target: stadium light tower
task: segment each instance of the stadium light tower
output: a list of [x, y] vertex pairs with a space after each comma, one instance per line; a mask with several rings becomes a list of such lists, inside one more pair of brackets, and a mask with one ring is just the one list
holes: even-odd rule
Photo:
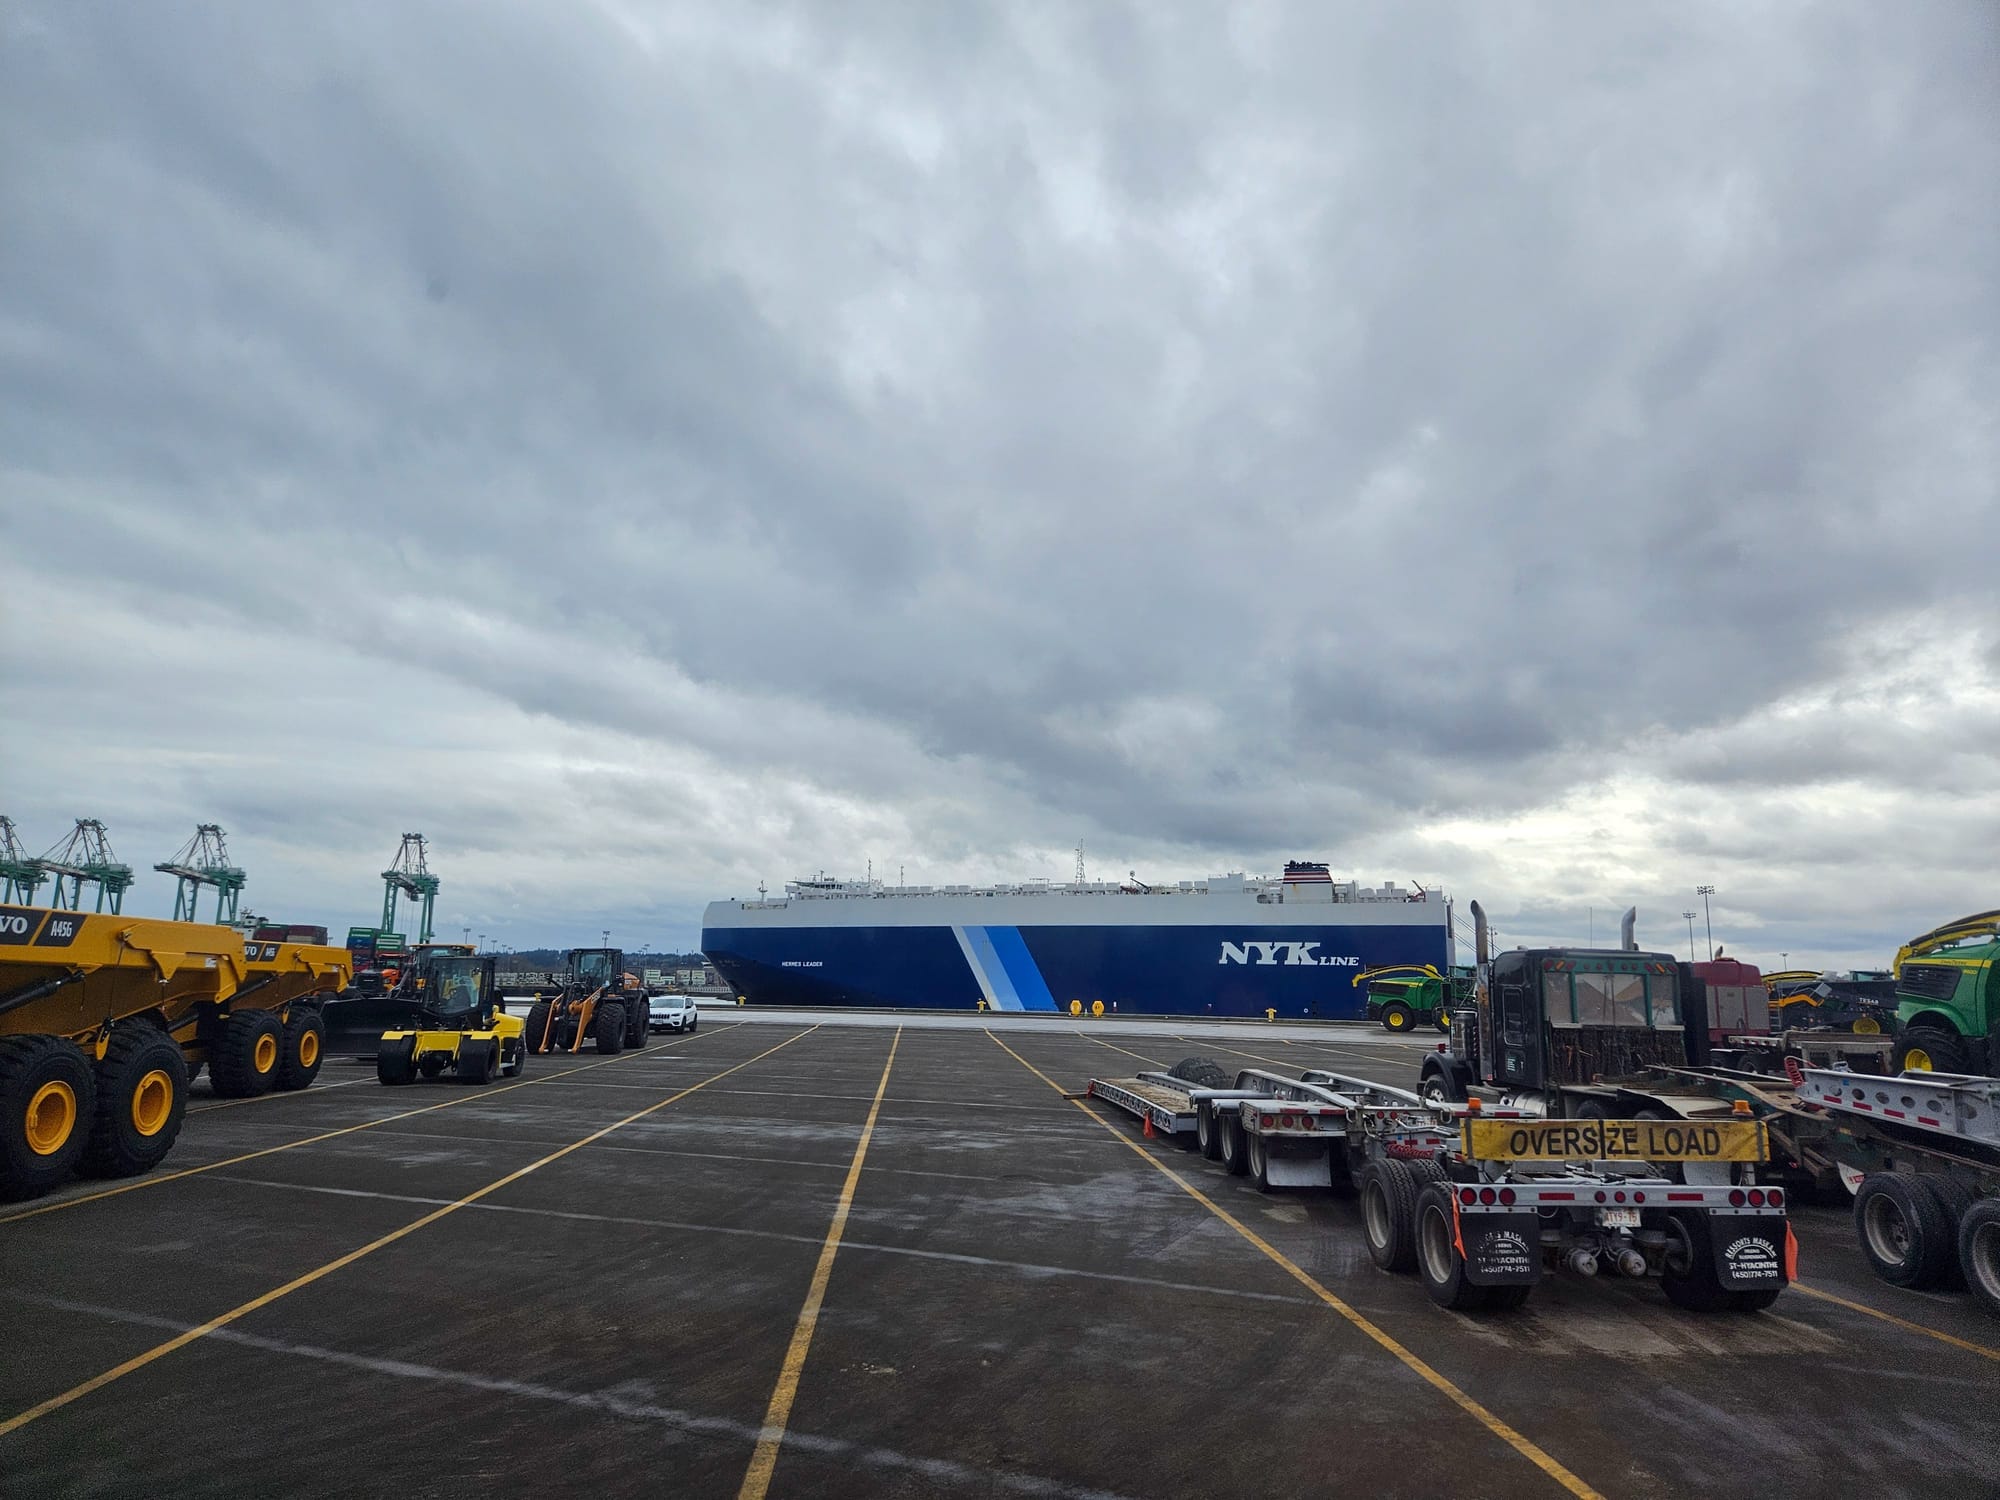
[[1709, 915], [1709, 899], [1715, 892], [1715, 886], [1705, 884], [1697, 887], [1697, 894], [1703, 898], [1703, 911], [1708, 943], [1708, 957], [1713, 959], [1715, 954], [1713, 939], [1712, 922]]

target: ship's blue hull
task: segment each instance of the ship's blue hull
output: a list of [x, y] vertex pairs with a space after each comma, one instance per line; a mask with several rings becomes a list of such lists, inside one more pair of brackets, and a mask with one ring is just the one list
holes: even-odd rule
[[1353, 1019], [1363, 1016], [1364, 992], [1351, 981], [1359, 970], [1389, 964], [1448, 964], [1446, 929], [1441, 925], [1296, 925], [1247, 931], [1239, 926], [1164, 925], [709, 927], [703, 931], [703, 951], [738, 995], [755, 1004], [973, 1010], [983, 1001], [995, 1009], [1054, 1012], [1102, 1001], [1107, 1012], [1264, 1018], [1269, 1009], [1286, 1018]]

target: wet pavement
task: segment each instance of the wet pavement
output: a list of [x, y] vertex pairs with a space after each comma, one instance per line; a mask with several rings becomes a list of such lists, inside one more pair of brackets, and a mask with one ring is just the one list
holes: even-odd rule
[[224, 1103], [196, 1084], [179, 1146], [158, 1173], [0, 1208], [0, 1495], [639, 1495], [780, 1496], [1545, 1496], [1982, 1496], [2000, 1492], [2000, 1325], [1957, 1295], [1899, 1293], [1869, 1275], [1839, 1206], [1798, 1211], [1803, 1283], [1763, 1315], [1707, 1318], [1676, 1311], [1647, 1282], [1549, 1280], [1518, 1315], [1457, 1316], [1368, 1262], [1353, 1204], [1318, 1192], [1266, 1194], [1111, 1111], [1065, 1098], [1087, 1082], [1204, 1053], [1228, 1066], [1325, 1067], [1409, 1086], [1428, 1038], [1389, 1038], [1377, 1030], [997, 1018], [987, 1027], [706, 1010], [700, 1031], [615, 1058], [536, 1059], [523, 1081], [381, 1089], [367, 1068], [331, 1063], [308, 1092]]

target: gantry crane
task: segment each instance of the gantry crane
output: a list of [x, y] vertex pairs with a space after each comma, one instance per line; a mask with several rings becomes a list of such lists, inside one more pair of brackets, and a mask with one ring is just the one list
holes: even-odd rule
[[33, 905], [36, 891], [48, 878], [47, 873], [37, 861], [27, 855], [18, 840], [15, 826], [10, 818], [0, 814], [0, 904]]
[[133, 883], [132, 867], [118, 862], [109, 845], [104, 824], [97, 819], [78, 819], [70, 836], [34, 861], [42, 870], [54, 877], [53, 908], [81, 911], [81, 890], [87, 882], [96, 888], [95, 911], [120, 914], [124, 892]]
[[385, 897], [380, 931], [394, 933], [399, 896], [406, 896], [420, 905], [418, 944], [430, 943], [433, 936], [433, 909], [440, 882], [427, 868], [426, 841], [422, 833], [405, 833], [397, 856], [391, 867], [381, 873], [385, 883]]
[[193, 837], [168, 860], [155, 865], [154, 870], [176, 877], [174, 920], [193, 922], [198, 920], [196, 909], [202, 886], [209, 885], [216, 889], [216, 923], [223, 926], [235, 922], [240, 892], [247, 878], [244, 870], [231, 864], [225, 841], [225, 831], [217, 824], [199, 824]]

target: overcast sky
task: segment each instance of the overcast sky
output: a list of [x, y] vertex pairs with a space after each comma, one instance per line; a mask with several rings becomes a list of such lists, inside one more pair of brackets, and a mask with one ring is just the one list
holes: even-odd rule
[[294, 921], [371, 922], [401, 832], [428, 834], [443, 925], [499, 941], [694, 946], [703, 903], [818, 870], [929, 881], [1068, 876], [1080, 841], [1094, 877], [1183, 878], [1304, 858], [1481, 899], [1510, 941], [1603, 937], [1637, 903], [1642, 939], [1684, 950], [1695, 885], [1714, 884], [1716, 940], [1766, 963], [1883, 963], [1901, 937], [2000, 900], [2000, 11], [1984, 0], [1886, 5], [971, 4], [131, 3], [16, 2], [0, 14], [0, 799], [35, 853], [94, 815], [141, 875], [126, 909], [166, 914], [173, 888], [151, 869], [205, 820], [226, 826], [256, 911]]

